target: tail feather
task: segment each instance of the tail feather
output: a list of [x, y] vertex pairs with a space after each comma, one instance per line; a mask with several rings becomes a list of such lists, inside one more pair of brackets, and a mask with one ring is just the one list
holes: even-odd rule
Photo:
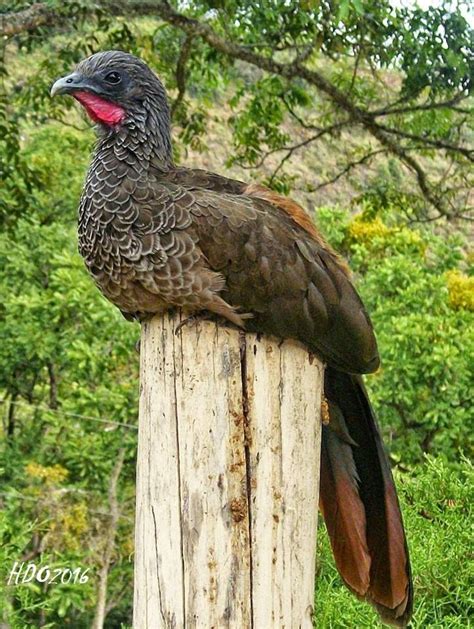
[[398, 500], [388, 460], [371, 406], [361, 378], [327, 368], [325, 382], [325, 393], [329, 404], [330, 424], [323, 428], [323, 440], [321, 462], [321, 507], [328, 531], [337, 567], [344, 581], [354, 593], [372, 603], [385, 621], [401, 626], [406, 625], [412, 612], [412, 585], [408, 552]]
[[369, 575], [371, 562], [365, 533], [366, 525], [365, 511], [360, 500], [356, 484], [357, 475], [350, 451], [351, 447], [332, 433], [328, 427], [323, 426], [324, 435], [321, 454], [321, 471], [320, 482], [321, 508], [328, 532], [330, 537], [337, 566], [351, 590], [361, 597], [365, 596], [371, 583]]

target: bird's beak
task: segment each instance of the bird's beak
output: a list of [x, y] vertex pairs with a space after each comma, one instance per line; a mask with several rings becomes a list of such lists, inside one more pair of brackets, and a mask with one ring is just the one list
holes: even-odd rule
[[67, 76], [58, 79], [53, 85], [50, 92], [51, 97], [61, 94], [69, 94], [75, 91], [82, 90], [96, 92], [88, 79], [79, 73], [75, 72]]

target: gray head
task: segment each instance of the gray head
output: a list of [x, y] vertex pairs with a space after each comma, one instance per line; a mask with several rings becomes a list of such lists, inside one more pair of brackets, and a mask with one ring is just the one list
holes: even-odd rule
[[160, 80], [144, 62], [131, 54], [121, 51], [112, 50], [97, 53], [80, 62], [73, 73], [57, 80], [52, 87], [50, 95], [70, 94], [83, 105], [90, 117], [104, 129], [114, 131], [128, 129], [130, 133], [145, 132], [148, 140], [156, 133], [165, 134], [165, 143], [169, 143], [169, 110], [165, 89]]

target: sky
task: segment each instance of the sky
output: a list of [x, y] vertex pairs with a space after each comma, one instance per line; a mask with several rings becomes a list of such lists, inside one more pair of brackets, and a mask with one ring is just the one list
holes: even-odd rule
[[[437, 0], [433, 1], [425, 0], [392, 0], [392, 4], [395, 6], [412, 6], [417, 5], [424, 9], [431, 7], [438, 7], [446, 2], [443, 0]], [[462, 0], [458, 2], [455, 1], [450, 3], [453, 8], [457, 6], [470, 25], [474, 27], [474, 3], [467, 0]]]

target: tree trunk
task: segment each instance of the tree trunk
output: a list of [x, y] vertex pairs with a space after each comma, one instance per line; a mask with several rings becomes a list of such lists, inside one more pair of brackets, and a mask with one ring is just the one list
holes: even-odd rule
[[262, 338], [208, 322], [186, 325], [175, 335], [180, 316], [166, 315], [143, 324], [141, 346], [141, 382], [137, 485], [134, 620], [135, 629], [154, 629], [163, 627], [234, 628], [312, 627], [319, 475], [321, 393], [323, 365], [296, 342]]
[[109, 573], [115, 548], [115, 544], [120, 514], [120, 510], [118, 496], [118, 482], [122, 470], [125, 454], [125, 448], [120, 448], [116, 461], [109, 480], [108, 496], [109, 516], [109, 520], [104, 532], [104, 547], [103, 554], [101, 558], [101, 567], [98, 576], [97, 599], [95, 613], [92, 625], [92, 629], [102, 629], [104, 624], [107, 613], [107, 589]]

